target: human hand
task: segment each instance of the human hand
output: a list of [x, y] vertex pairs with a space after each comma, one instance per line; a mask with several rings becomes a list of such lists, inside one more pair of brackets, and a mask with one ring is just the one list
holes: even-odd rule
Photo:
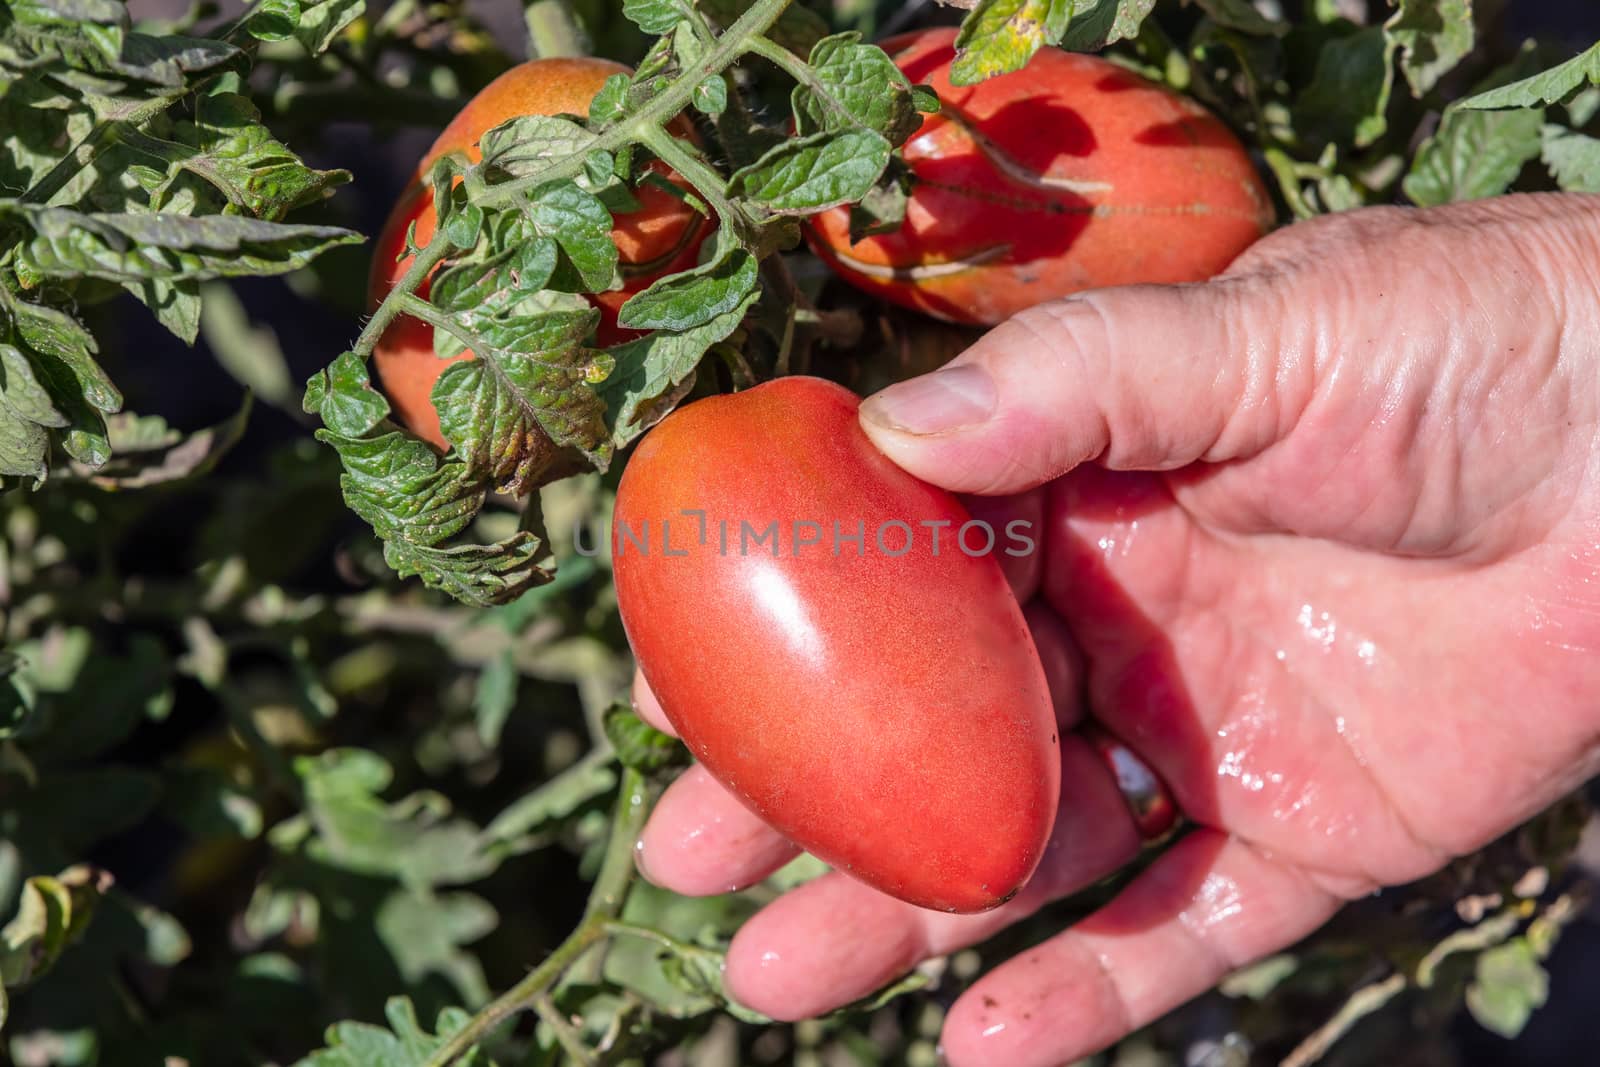
[[[1105, 764], [1072, 728], [1089, 714], [1159, 773], [1194, 829], [1093, 916], [987, 974], [954, 1004], [944, 1027], [943, 1050], [954, 1067], [1056, 1065], [1101, 1048], [1214, 984], [1225, 972], [1300, 939], [1349, 899], [1420, 877], [1508, 830], [1600, 770], [1600, 197], [1510, 197], [1424, 212], [1376, 208], [1297, 225], [1266, 238], [1211, 284], [1099, 290], [1028, 312], [998, 328], [945, 369], [883, 392], [862, 406], [862, 425], [888, 456], [923, 479], [969, 494], [982, 513], [1041, 523], [1041, 552], [1011, 567], [1063, 721], [1063, 803], [1048, 854], [1024, 892], [991, 913], [959, 917], [912, 908], [834, 872], [788, 893], [745, 924], [728, 951], [727, 988], [738, 1001], [782, 1019], [815, 1015], [868, 993], [925, 958], [971, 944], [1127, 863], [1141, 842]], [[757, 882], [795, 852], [696, 766], [666, 792], [641, 841], [640, 866], [651, 881], [690, 895], [720, 892]], [[640, 683], [639, 710], [666, 728], [660, 709]]]

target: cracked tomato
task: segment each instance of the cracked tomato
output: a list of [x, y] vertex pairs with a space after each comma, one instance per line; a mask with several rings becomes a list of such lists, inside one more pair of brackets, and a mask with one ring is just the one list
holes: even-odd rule
[[1106, 60], [1051, 48], [1040, 50], [1024, 69], [963, 88], [949, 82], [956, 30], [933, 29], [891, 38], [882, 45], [911, 81], [933, 86], [943, 110], [927, 117], [903, 148], [913, 179], [906, 217], [898, 230], [851, 243], [848, 206], [819, 213], [806, 225], [810, 246], [841, 276], [872, 295], [954, 322], [991, 326], [1030, 306], [1088, 288], [1127, 284], [1199, 281], [1216, 274], [1265, 231], [1273, 219], [1271, 201], [1243, 147], [1222, 123], [1198, 104]]

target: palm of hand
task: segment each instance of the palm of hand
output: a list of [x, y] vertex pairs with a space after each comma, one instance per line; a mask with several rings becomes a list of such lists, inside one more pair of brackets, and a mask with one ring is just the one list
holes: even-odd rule
[[[1423, 875], [1501, 833], [1600, 769], [1600, 714], [1596, 714], [1600, 506], [1586, 470], [1595, 428], [1594, 357], [1574, 361], [1558, 335], [1487, 281], [1456, 275], [1457, 291], [1440, 300], [1435, 277], [1393, 281], [1393, 306], [1471, 307], [1461, 320], [1397, 334], [1380, 359], [1348, 338], [1353, 328], [1384, 332], [1367, 306], [1357, 319], [1326, 298], [1273, 347], [1276, 407], [1294, 412], [1288, 431], [1268, 435], [1244, 419], [1228, 423], [1194, 462], [1170, 473], [1119, 472], [1086, 465], [1023, 497], [979, 506], [1043, 518], [1042, 565], [1015, 572], [1066, 727], [1086, 709], [1160, 773], [1197, 827], [1096, 915], [988, 975], [955, 1006], [945, 1026], [945, 1050], [954, 1064], [1057, 1063], [1100, 1046], [1209, 986], [1229, 969], [1293, 941], [1325, 920], [1343, 900]], [[836, 874], [806, 885], [772, 904], [741, 931], [729, 955], [729, 989], [754, 1007], [788, 1017], [813, 1014], [866, 993], [923, 957], [973, 942], [1124, 864], [1139, 847], [1119, 794], [1082, 740], [1063, 730], [1063, 802], [1050, 853], [1027, 891], [986, 916], [936, 916], [885, 898]], [[643, 859], [653, 879], [687, 892], [719, 891], [759, 879], [793, 854], [705, 776], [692, 771], [670, 791], [645, 837]], [[1379, 265], [1362, 261], [1365, 221], [1292, 229], [1231, 271], [1240, 290], [1300, 273], [1307, 241], [1343, 249], [1350, 276], [1370, 279]], [[1507, 365], [1502, 354], [1521, 346], [1527, 357]], [[1115, 440], [1101, 460], [1119, 465]], [[1420, 245], [1449, 235], [1409, 234]]]

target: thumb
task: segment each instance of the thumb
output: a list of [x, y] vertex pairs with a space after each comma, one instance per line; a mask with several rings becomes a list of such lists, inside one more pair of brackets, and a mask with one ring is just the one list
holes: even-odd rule
[[1010, 494], [1040, 485], [1093, 458], [1114, 469], [1165, 470], [1202, 460], [1219, 461], [1252, 455], [1279, 437], [1285, 359], [1297, 346], [1283, 344], [1280, 302], [1250, 275], [1197, 285], [1121, 287], [1092, 291], [1027, 310], [991, 331], [944, 369], [887, 388], [862, 403], [861, 425], [881, 451], [916, 476], [954, 491]]

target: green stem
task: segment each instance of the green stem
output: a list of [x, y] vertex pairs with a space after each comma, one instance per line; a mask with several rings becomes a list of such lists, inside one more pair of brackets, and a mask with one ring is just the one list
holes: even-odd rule
[[575, 1067], [593, 1067], [595, 1061], [589, 1050], [584, 1044], [581, 1035], [561, 1013], [547, 993], [534, 998], [532, 1008], [549, 1027]]
[[611, 936], [624, 936], [649, 941], [680, 955], [689, 955], [709, 951], [700, 946], [689, 943], [654, 928], [631, 923], [621, 920], [611, 920], [604, 924], [605, 931]]
[[[449, 253], [451, 245], [442, 233], [436, 232], [426, 248], [421, 250], [391, 292], [378, 307], [353, 346], [353, 351], [364, 359], [369, 354], [386, 328], [401, 311], [408, 298], [430, 307], [412, 294]], [[406, 308], [416, 314], [416, 309]]]
[[688, 106], [698, 85], [707, 78], [720, 73], [754, 48], [764, 32], [772, 26], [794, 0], [758, 0], [718, 37], [716, 43], [691, 70], [686, 71], [641, 108], [594, 138], [586, 147], [520, 178], [490, 187], [482, 186], [480, 177], [474, 189], [474, 172], [469, 172], [467, 179], [471, 201], [487, 209], [507, 206], [528, 190], [551, 181], [574, 177], [583, 172], [587, 155], [597, 150], [614, 151], [624, 145], [642, 140], [648, 130], [662, 126]]
[[753, 239], [754, 235], [748, 233], [748, 218], [726, 195], [726, 181], [719, 172], [699, 159], [663, 128], [655, 127], [645, 132], [640, 141], [660, 159], [688, 181], [706, 201], [723, 225], [730, 227], [743, 238]]
[[764, 37], [760, 37], [751, 41], [748, 47], [749, 52], [767, 59], [782, 69], [798, 82], [825, 94], [825, 88], [809, 66], [799, 57], [782, 46]]
[[584, 920], [585, 925], [592, 923], [603, 931], [604, 923], [620, 914], [626, 893], [635, 875], [634, 852], [650, 808], [649, 787], [640, 771], [626, 767], [622, 774], [611, 836], [597, 877], [590, 894]]
[[1316, 213], [1305, 200], [1296, 163], [1287, 153], [1277, 148], [1267, 148], [1264, 153], [1265, 161], [1277, 180], [1281, 191], [1293, 214], [1299, 219], [1308, 219], [1314, 217]]
[[427, 1061], [425, 1067], [447, 1067], [507, 1019], [538, 1003], [584, 953], [607, 937], [607, 923], [616, 918], [635, 873], [633, 853], [649, 811], [649, 790], [643, 775], [630, 768], [623, 771], [612, 829], [597, 879], [591, 891], [584, 919], [540, 966], [478, 1013]]

